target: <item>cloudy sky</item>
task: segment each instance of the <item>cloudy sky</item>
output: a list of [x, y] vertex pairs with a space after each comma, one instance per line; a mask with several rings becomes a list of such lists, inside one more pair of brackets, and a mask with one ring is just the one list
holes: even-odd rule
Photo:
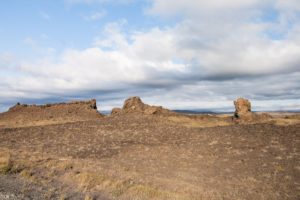
[[289, 110], [300, 109], [300, 0], [139, 0], [32, 0], [28, 1], [12, 0], [3, 0], [0, 5], [0, 112], [17, 102], [38, 104], [81, 99], [96, 98], [101, 111], [120, 105], [129, 96], [141, 96], [144, 101], [151, 104], [161, 105], [173, 109], [206, 109], [224, 111], [233, 110], [232, 100], [242, 96], [250, 99], [255, 110]]

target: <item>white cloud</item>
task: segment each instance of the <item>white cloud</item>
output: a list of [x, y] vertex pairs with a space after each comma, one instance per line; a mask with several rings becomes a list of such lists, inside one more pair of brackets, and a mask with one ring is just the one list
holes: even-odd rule
[[213, 14], [218, 16], [221, 14], [231, 14], [227, 11], [238, 11], [264, 5], [271, 0], [259, 1], [261, 0], [242, 0], [244, 1], [236, 0], [225, 0], [227, 1], [219, 0], [212, 0], [208, 1], [204, 0], [184, 0], [186, 1], [178, 0], [152, 0], [152, 5], [149, 12], [153, 14], [157, 14], [165, 16], [180, 15], [197, 16], [202, 15]]
[[[196, 64], [202, 73], [207, 73], [213, 76], [218, 74], [245, 75], [279, 73], [299, 70], [299, 57], [300, 53], [299, 30], [300, 25], [299, 12], [297, 20], [294, 18], [287, 18], [287, 13], [291, 14], [299, 5], [299, 1], [264, 1], [248, 0], [242, 1], [234, 0], [222, 1], [218, 0], [206, 1], [195, 1], [191, 0], [185, 1], [157, 0], [153, 0], [153, 6], [150, 8], [149, 13], [161, 16], [166, 16], [181, 15], [182, 19], [173, 30], [173, 34], [179, 51], [178, 55], [185, 60], [193, 60]], [[272, 11], [269, 15], [278, 15], [279, 20], [272, 21], [265, 19], [265, 14]], [[278, 40], [275, 35], [280, 38]]]
[[[148, 12], [153, 15], [172, 17], [180, 15], [182, 19], [173, 26], [165, 27], [152, 27], [145, 31], [136, 30], [130, 31], [123, 31], [127, 24], [126, 20], [108, 24], [101, 35], [95, 39], [92, 47], [80, 50], [76, 49], [67, 49], [54, 60], [46, 58], [32, 62], [22, 63], [19, 72], [22, 76], [16, 79], [11, 77], [0, 80], [0, 85], [5, 86], [3, 94], [9, 98], [18, 97], [30, 98], [32, 94], [41, 98], [49, 98], [53, 96], [79, 94], [84, 91], [91, 91], [81, 96], [97, 95], [99, 99], [103, 99], [103, 105], [108, 108], [111, 103], [115, 105], [121, 102], [126, 96], [133, 95], [147, 96], [146, 101], [174, 108], [232, 108], [232, 100], [242, 95], [255, 100], [260, 106], [267, 101], [271, 102], [273, 108], [286, 101], [286, 108], [292, 105], [299, 108], [299, 103], [295, 100], [300, 98], [300, 85], [300, 25], [299, 16], [294, 14], [298, 11], [298, 1], [247, 0], [243, 1], [231, 0], [225, 1], [217, 0], [205, 1], [153, 0], [152, 6]], [[76, 0], [71, 3], [93, 3], [97, 1]], [[273, 19], [266, 19], [267, 10], [272, 10]], [[24, 42], [30, 45], [35, 44], [31, 38], [27, 38]]]
[[8, 63], [13, 61], [14, 60], [14, 56], [10, 53], [6, 53], [8, 52], [0, 54], [0, 61], [4, 63]]
[[38, 38], [40, 38], [39, 40], [31, 37], [26, 37], [23, 41], [24, 44], [31, 48], [31, 49], [34, 53], [35, 54], [39, 56], [37, 57], [42, 57], [51, 55], [55, 53], [57, 51], [52, 47], [46, 47], [46, 48], [41, 46], [40, 42], [41, 38], [43, 40], [47, 40], [49, 35], [43, 34]]
[[36, 41], [30, 37], [27, 37], [23, 40], [24, 44], [31, 46], [31, 47], [36, 46]]
[[40, 13], [39, 11], [40, 16], [44, 19], [48, 21], [49, 21], [51, 17], [50, 18], [50, 14], [49, 16], [46, 12], [41, 11]]
[[[5, 72], [15, 68], [15, 56], [12, 54], [8, 52], [3, 52], [5, 53], [0, 53], [0, 72], [1, 72]], [[4, 74], [2, 73], [2, 74], [0, 73], [0, 77], [4, 76]]]
[[102, 10], [103, 11], [94, 12], [89, 15], [83, 17], [85, 20], [90, 21], [94, 21], [102, 19], [106, 14], [106, 11]]
[[296, 0], [277, 0], [275, 4], [276, 8], [283, 10], [292, 11], [290, 10], [295, 11], [297, 10], [298, 12], [300, 9], [300, 1]]
[[300, 10], [300, 2], [297, 0], [242, 0], [244, 1], [236, 0], [212, 0], [208, 1], [204, 0], [184, 0], [186, 1], [178, 0], [151, 0], [150, 2], [152, 3], [148, 13], [157, 15], [166, 16], [183, 15], [184, 17], [188, 16], [190, 17], [210, 15], [210, 18], [214, 16], [218, 18], [220, 16], [226, 17], [230, 16], [236, 17], [237, 21], [241, 19], [240, 17], [247, 17], [264, 13], [259, 13], [264, 9], [275, 9], [284, 12], [282, 11], [292, 12]]

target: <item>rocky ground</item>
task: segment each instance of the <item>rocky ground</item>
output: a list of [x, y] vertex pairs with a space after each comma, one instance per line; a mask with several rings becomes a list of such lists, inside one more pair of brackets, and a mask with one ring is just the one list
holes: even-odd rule
[[93, 199], [108, 200], [114, 199], [127, 200], [193, 200], [210, 199], [214, 200], [235, 199], [300, 199], [300, 115], [278, 113], [274, 115], [252, 113], [250, 103], [243, 99], [236, 103], [236, 118], [229, 115], [187, 115], [177, 114], [161, 107], [144, 104], [137, 96], [125, 101], [123, 108], [114, 109], [112, 116], [103, 116], [97, 112], [95, 101], [38, 106], [17, 105], [5, 113], [0, 114], [0, 200], [29, 199], [80, 199], [89, 200]]
[[0, 146], [2, 151], [9, 152], [10, 168], [5, 174], [0, 176], [0, 199], [35, 199], [300, 199], [300, 124], [281, 126], [271, 123], [241, 125], [237, 124], [202, 128], [172, 121], [163, 116], [128, 114], [87, 121], [50, 125], [0, 129]]

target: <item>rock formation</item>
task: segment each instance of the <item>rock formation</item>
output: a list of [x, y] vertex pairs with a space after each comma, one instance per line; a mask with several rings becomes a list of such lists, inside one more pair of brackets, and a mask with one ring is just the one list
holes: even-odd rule
[[238, 98], [235, 102], [234, 100], [235, 110], [234, 117], [234, 121], [243, 123], [252, 122], [263, 122], [267, 121], [272, 118], [269, 114], [265, 113], [259, 114], [253, 113], [251, 110], [251, 104], [249, 100], [247, 99], [242, 98]]
[[235, 110], [235, 117], [240, 118], [244, 116], [250, 115], [252, 114], [251, 109], [251, 104], [249, 100], [247, 99], [242, 98], [238, 98], [235, 102], [234, 100]]
[[111, 114], [113, 115], [117, 115], [122, 113], [122, 109], [120, 108], [113, 108]]
[[113, 109], [111, 114], [114, 115], [122, 114], [127, 113], [137, 113], [149, 115], [158, 114], [164, 114], [171, 113], [171, 111], [160, 106], [151, 106], [144, 103], [142, 101], [140, 97], [134, 96], [136, 97], [131, 97], [125, 100], [124, 104], [122, 109], [118, 108], [115, 108]]
[[43, 124], [52, 124], [66, 122], [84, 121], [89, 120], [95, 119], [103, 117], [98, 111], [96, 101], [97, 100], [93, 99], [88, 101], [75, 101], [67, 103], [62, 103], [39, 105], [30, 105], [17, 103], [16, 105], [12, 107], [6, 112], [0, 114], [0, 120], [8, 124], [14, 123], [20, 126], [25, 126]]
[[127, 99], [126, 99], [123, 106], [123, 111], [128, 112], [126, 113], [135, 112], [143, 112], [143, 111], [147, 105], [144, 104], [140, 98], [141, 97], [131, 97]]
[[21, 110], [26, 108], [37, 109], [43, 109], [52, 107], [53, 108], [59, 108], [64, 109], [73, 107], [76, 108], [84, 109], [89, 110], [97, 110], [97, 106], [96, 101], [95, 99], [92, 99], [88, 101], [74, 101], [67, 103], [58, 103], [41, 105], [31, 104], [33, 105], [24, 104], [20, 104], [19, 102], [14, 106], [10, 108], [9, 107], [9, 111], [16, 111]]

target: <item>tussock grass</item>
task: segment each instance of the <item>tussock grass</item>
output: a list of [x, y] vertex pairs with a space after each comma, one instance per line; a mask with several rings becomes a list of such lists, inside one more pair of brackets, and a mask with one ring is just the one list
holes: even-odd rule
[[130, 179], [124, 180], [116, 179], [105, 174], [98, 172], [82, 172], [73, 176], [74, 181], [75, 180], [83, 191], [85, 193], [93, 191], [93, 190], [98, 191], [102, 191], [109, 194], [113, 199], [120, 199], [143, 200], [163, 200], [161, 199], [168, 200], [196, 200], [200, 196], [195, 197], [192, 193], [180, 193], [162, 189], [163, 188], [150, 185], [146, 184], [136, 183]]
[[282, 126], [286, 126], [291, 125], [300, 124], [300, 117], [299, 119], [295, 117], [296, 118], [277, 118], [273, 120], [276, 125]]
[[11, 156], [9, 152], [5, 150], [1, 149], [0, 150], [0, 174], [6, 174], [10, 172], [12, 168], [13, 165], [12, 164]]
[[177, 124], [180, 124], [187, 127], [206, 127], [225, 126], [232, 125], [232, 123], [227, 120], [226, 117], [218, 117], [204, 116], [206, 117], [198, 116], [185, 116], [181, 115], [183, 116], [172, 116], [168, 117], [168, 120]]

